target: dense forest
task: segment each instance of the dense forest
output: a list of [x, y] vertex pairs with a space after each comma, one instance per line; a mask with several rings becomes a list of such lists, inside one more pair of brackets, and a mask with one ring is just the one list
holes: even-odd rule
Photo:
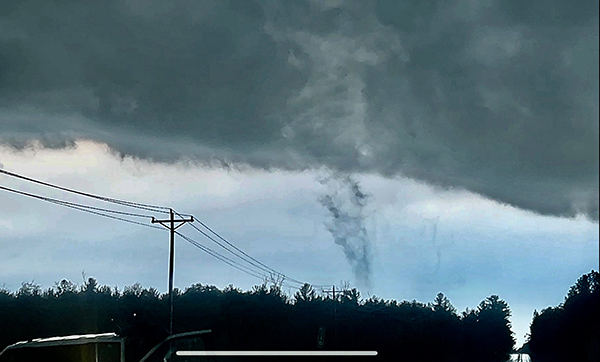
[[[264, 283], [245, 292], [232, 286], [220, 290], [214, 286], [195, 284], [182, 291], [175, 290], [174, 333], [207, 329], [213, 330], [207, 348], [219, 350], [346, 350], [377, 350], [378, 358], [368, 357], [367, 360], [403, 360], [436, 361], [503, 361], [512, 350], [514, 342], [509, 320], [511, 313], [508, 304], [497, 296], [493, 295], [485, 299], [475, 308], [459, 313], [441, 292], [432, 302], [422, 303], [415, 301], [386, 301], [374, 296], [364, 300], [356, 289], [348, 287], [335, 295], [322, 296], [309, 285], [305, 285], [293, 296], [286, 295], [276, 283]], [[34, 338], [88, 333], [115, 332], [127, 337], [127, 361], [138, 361], [150, 348], [168, 336], [168, 297], [151, 288], [144, 288], [137, 283], [122, 290], [100, 285], [90, 277], [83, 285], [78, 286], [67, 280], [58, 281], [54, 287], [44, 290], [33, 282], [23, 283], [19, 291], [0, 290], [0, 350], [10, 343]], [[322, 346], [317, 344], [320, 335]]]
[[565, 301], [556, 307], [550, 307], [534, 313], [528, 345], [533, 362], [550, 362], [567, 361], [596, 362], [600, 361], [600, 285], [599, 274], [596, 270], [580, 277], [567, 293]]
[[[355, 288], [347, 287], [335, 295], [322, 296], [309, 285], [305, 285], [291, 297], [283, 292], [279, 283], [265, 283], [245, 292], [230, 285], [222, 290], [210, 285], [195, 284], [183, 290], [175, 290], [174, 333], [207, 329], [213, 330], [206, 342], [207, 349], [223, 350], [377, 350], [380, 356], [368, 360], [471, 361], [503, 361], [512, 350], [514, 341], [510, 326], [511, 313], [507, 303], [495, 295], [485, 298], [476, 308], [458, 312], [441, 292], [430, 302], [383, 300], [374, 296], [364, 300]], [[45, 291], [33, 282], [26, 282], [15, 292], [0, 288], [0, 350], [10, 343], [34, 338], [89, 333], [116, 332], [126, 337], [127, 361], [138, 361], [148, 350], [168, 336], [169, 305], [167, 296], [154, 289], [135, 284], [121, 290], [101, 285], [93, 278], [88, 278], [81, 286], [64, 279]], [[580, 277], [569, 290], [562, 304], [534, 313], [529, 339], [524, 348], [535, 362], [576, 361], [600, 361], [600, 280], [598, 272], [592, 271]]]

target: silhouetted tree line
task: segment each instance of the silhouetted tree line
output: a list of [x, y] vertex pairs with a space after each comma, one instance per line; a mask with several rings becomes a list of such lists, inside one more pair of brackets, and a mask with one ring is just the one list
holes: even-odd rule
[[600, 288], [599, 272], [593, 271], [580, 277], [573, 286], [569, 289], [564, 302], [557, 306], [544, 309], [539, 313], [535, 312], [530, 328], [530, 335], [528, 344], [533, 362], [576, 361], [587, 362], [585, 361], [596, 362], [600, 361]]
[[[248, 291], [243, 291], [230, 285], [222, 290], [210, 285], [194, 284], [183, 291], [175, 289], [175, 306], [174, 325], [175, 333], [206, 329], [212, 330], [207, 349], [223, 350], [376, 350], [380, 355], [376, 358], [369, 357], [364, 360], [417, 361], [505, 361], [514, 344], [509, 318], [511, 314], [508, 304], [494, 294], [482, 301], [477, 308], [459, 313], [441, 292], [430, 302], [383, 300], [375, 296], [363, 300], [356, 289], [347, 288], [334, 296], [321, 296], [308, 283], [292, 296], [285, 294], [279, 285], [264, 283]], [[115, 332], [127, 337], [126, 349], [128, 361], [138, 361], [150, 348], [168, 336], [168, 297], [153, 288], [144, 288], [137, 283], [122, 290], [100, 285], [91, 277], [83, 285], [78, 286], [64, 279], [45, 291], [35, 283], [24, 283], [17, 292], [0, 289], [0, 349], [13, 342], [35, 338], [75, 334]], [[318, 346], [319, 335], [324, 343]]]

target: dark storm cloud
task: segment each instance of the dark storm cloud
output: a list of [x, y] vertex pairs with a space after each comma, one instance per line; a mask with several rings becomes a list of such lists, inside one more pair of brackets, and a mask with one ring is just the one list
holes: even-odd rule
[[325, 166], [345, 172], [373, 172], [388, 176], [400, 174], [441, 186], [468, 189], [504, 203], [545, 214], [569, 216], [582, 213], [598, 221], [598, 2], [541, 1], [532, 5], [518, 1], [285, 1], [275, 2], [233, 1], [170, 1], [114, 0], [101, 2], [41, 1], [4, 1], [0, 11], [0, 141], [21, 147], [34, 138], [54, 147], [66, 147], [79, 137], [101, 140], [123, 154], [168, 161], [183, 157], [249, 164], [255, 167], [297, 169]]

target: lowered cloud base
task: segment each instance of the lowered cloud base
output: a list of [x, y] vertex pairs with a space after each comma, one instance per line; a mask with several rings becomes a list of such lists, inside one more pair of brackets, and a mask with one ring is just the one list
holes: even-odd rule
[[91, 139], [108, 144], [115, 152], [161, 162], [189, 159], [214, 166], [243, 165], [264, 169], [299, 170], [324, 167], [339, 171], [408, 177], [447, 188], [464, 189], [498, 201], [543, 214], [571, 217], [581, 214], [598, 221], [598, 1], [583, 1], [576, 7], [567, 1], [549, 0], [532, 6], [518, 1], [284, 1], [280, 2], [236, 1], [158, 1], [112, 0], [100, 2], [9, 1], [0, 11], [0, 142], [21, 148], [36, 139], [49, 147], [69, 147], [78, 139]]

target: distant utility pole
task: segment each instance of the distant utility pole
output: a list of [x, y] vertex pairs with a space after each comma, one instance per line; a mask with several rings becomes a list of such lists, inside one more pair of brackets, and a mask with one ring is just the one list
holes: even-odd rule
[[[174, 261], [175, 235], [175, 230], [187, 222], [193, 222], [193, 216], [188, 219], [174, 219], [174, 213], [173, 209], [170, 209], [170, 219], [166, 220], [157, 220], [152, 216], [152, 223], [159, 223], [164, 226], [170, 230], [170, 246], [169, 269], [169, 288], [170, 310], [170, 315], [169, 334], [172, 335], [173, 333], [173, 303], [174, 299], [173, 292], [173, 283]], [[175, 223], [180, 223], [176, 226]]]
[[333, 285], [331, 290], [323, 290], [324, 293], [332, 293], [333, 297], [333, 301], [334, 305], [333, 309], [334, 321], [334, 348], [338, 349], [337, 348], [337, 323], [336, 306], [337, 302], [335, 285]]

